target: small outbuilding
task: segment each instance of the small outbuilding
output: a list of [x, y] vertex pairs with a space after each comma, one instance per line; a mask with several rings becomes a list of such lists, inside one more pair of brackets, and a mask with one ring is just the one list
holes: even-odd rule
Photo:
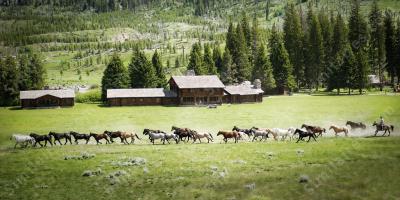
[[243, 83], [239, 85], [233, 85], [227, 86], [225, 87], [224, 98], [224, 103], [238, 104], [243, 103], [251, 103], [262, 102], [263, 100], [263, 95], [264, 91], [261, 89], [253, 86], [248, 83]]
[[163, 88], [142, 88], [138, 89], [107, 89], [107, 102], [109, 106], [125, 106], [146, 105], [172, 105], [177, 104], [176, 97], [178, 96], [174, 92], [167, 90]]
[[21, 107], [24, 108], [51, 107], [70, 107], [74, 106], [75, 92], [72, 90], [32, 90], [28, 91], [20, 91], [20, 99]]

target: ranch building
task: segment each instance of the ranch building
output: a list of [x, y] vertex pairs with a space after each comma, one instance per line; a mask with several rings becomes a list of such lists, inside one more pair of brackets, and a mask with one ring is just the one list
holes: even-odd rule
[[262, 102], [263, 92], [261, 89], [261, 83], [256, 81], [254, 87], [249, 81], [239, 85], [225, 86], [217, 76], [213, 75], [198, 76], [192, 75], [187, 76], [172, 76], [169, 81], [169, 90], [161, 88], [120, 89], [107, 89], [107, 104], [110, 106], [126, 106], [161, 105], [204, 105], [228, 103], [251, 103]]
[[170, 80], [169, 79], [170, 90], [177, 94], [177, 100], [179, 105], [199, 105], [218, 104], [222, 104], [224, 92], [225, 85], [221, 81], [216, 75], [209, 75], [207, 76], [172, 76]]
[[124, 106], [145, 105], [172, 105], [177, 104], [176, 99], [177, 95], [173, 92], [162, 88], [143, 88], [139, 89], [107, 89], [107, 102], [109, 106]]
[[239, 85], [234, 85], [226, 86], [225, 89], [224, 99], [224, 103], [238, 104], [243, 103], [253, 103], [262, 102], [263, 100], [263, 95], [264, 91], [259, 87], [250, 85], [250, 83], [246, 82]]
[[20, 91], [20, 99], [21, 107], [24, 108], [50, 107], [70, 107], [74, 106], [75, 91], [71, 90], [31, 90], [29, 91]]

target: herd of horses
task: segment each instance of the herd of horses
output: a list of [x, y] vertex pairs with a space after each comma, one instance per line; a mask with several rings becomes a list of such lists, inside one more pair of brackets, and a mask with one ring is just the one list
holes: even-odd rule
[[[104, 139], [107, 145], [115, 142], [115, 139], [119, 138], [121, 143], [126, 144], [133, 144], [136, 139], [141, 140], [138, 134], [134, 133], [118, 131], [107, 131], [107, 130], [100, 134], [92, 133], [88, 134], [84, 134], [73, 131], [66, 133], [62, 133], [50, 132], [46, 135], [41, 135], [34, 133], [27, 135], [13, 134], [10, 139], [14, 139], [16, 141], [14, 148], [16, 148], [18, 144], [26, 148], [29, 144], [36, 148], [38, 143], [41, 147], [46, 146], [48, 142], [51, 146], [59, 144], [60, 145], [72, 144], [73, 143], [78, 144], [80, 140], [83, 140], [87, 145], [90, 140], [93, 137], [97, 144], [101, 144]], [[231, 131], [219, 131], [216, 136], [222, 136], [224, 142], [226, 143], [232, 138], [236, 144], [240, 140], [265, 141], [269, 138], [272, 138], [277, 141], [289, 139], [290, 141], [293, 139], [297, 139], [296, 143], [303, 141], [308, 138], [307, 143], [311, 140], [317, 141], [316, 138], [321, 137], [327, 130], [319, 126], [303, 124], [300, 128], [294, 128], [292, 127], [287, 129], [273, 128], [262, 128], [254, 127], [247, 129], [243, 129], [236, 126], [235, 125]], [[177, 144], [180, 142], [189, 142], [191, 139], [193, 143], [197, 142], [202, 143], [201, 139], [206, 139], [208, 143], [214, 142], [214, 136], [210, 133], [200, 133], [195, 130], [187, 128], [180, 128], [173, 125], [171, 129], [172, 133], [167, 133], [161, 130], [144, 129], [143, 135], [148, 137], [151, 143], [154, 144], [156, 140], [160, 140], [164, 145], [166, 141], [169, 145], [171, 140]], [[340, 133], [344, 133], [347, 137], [349, 132], [348, 125], [352, 130], [357, 129], [366, 129], [367, 127], [364, 123], [347, 121], [346, 127], [330, 126], [329, 130], [333, 130], [336, 137]], [[385, 136], [388, 131], [389, 134], [394, 131], [394, 125], [381, 125], [375, 122], [372, 125], [376, 127], [375, 136], [376, 136], [378, 132], [383, 131]]]

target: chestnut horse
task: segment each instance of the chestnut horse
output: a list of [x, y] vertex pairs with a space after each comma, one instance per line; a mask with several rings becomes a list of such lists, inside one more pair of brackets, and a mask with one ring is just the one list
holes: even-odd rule
[[217, 136], [222, 135], [224, 137], [223, 142], [224, 140], [226, 144], [227, 142], [227, 140], [231, 138], [234, 138], [236, 144], [238, 142], [239, 136], [238, 132], [236, 131], [219, 131], [217, 135]]
[[[187, 142], [191, 139], [189, 138], [193, 138], [193, 131], [191, 129], [187, 128], [181, 128], [174, 126], [172, 126], [171, 131], [174, 131], [174, 134], [178, 135], [180, 139], [180, 141], [184, 141], [186, 140], [186, 137], [187, 139], [186, 143]], [[184, 139], [185, 137], [185, 140]]]
[[112, 143], [108, 140], [108, 138], [107, 134], [104, 133], [100, 134], [90, 133], [90, 137], [92, 137], [96, 140], [97, 144], [103, 144], [99, 141], [103, 139], [107, 140], [106, 141], [106, 144]]
[[[129, 144], [133, 144], [135, 140], [135, 137], [140, 140], [141, 140], [136, 133], [121, 132], [121, 138], [124, 144]], [[131, 141], [132, 142], [128, 143], [127, 138], [131, 138]]]
[[344, 132], [346, 137], [347, 135], [348, 137], [348, 129], [345, 127], [339, 128], [341, 127], [337, 127], [333, 125], [331, 126], [330, 126], [329, 130], [333, 129], [335, 133], [335, 136], [338, 136], [338, 133]]
[[[326, 133], [326, 129], [324, 128], [322, 128], [318, 126], [312, 126], [304, 124], [303, 124], [301, 128], [305, 128], [308, 131], [313, 133], [313, 135], [314, 133], [316, 137], [322, 136], [323, 131], [325, 133]], [[315, 134], [319, 133], [318, 134], [318, 135]]]

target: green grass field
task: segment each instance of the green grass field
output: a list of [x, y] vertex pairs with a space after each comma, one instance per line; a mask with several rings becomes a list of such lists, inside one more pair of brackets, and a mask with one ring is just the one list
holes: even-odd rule
[[[74, 108], [57, 109], [23, 110], [12, 108], [1, 108], [0, 113], [1, 142], [0, 147], [0, 196], [4, 199], [108, 199], [112, 198], [127, 199], [366, 199], [397, 199], [400, 195], [398, 189], [400, 181], [400, 152], [398, 148], [400, 143], [396, 128], [400, 127], [400, 96], [304, 96], [288, 97], [277, 96], [265, 98], [263, 104], [227, 105], [214, 109], [187, 107], [105, 107], [95, 104], [77, 104]], [[169, 131], [172, 125], [188, 127], [201, 131], [215, 132], [221, 129], [231, 129], [234, 124], [243, 127], [257, 126], [264, 127], [298, 127], [303, 123], [317, 124], [326, 127], [332, 124], [344, 125], [346, 120], [362, 121], [369, 125], [382, 114], [387, 122], [395, 126], [395, 137], [364, 137], [334, 138], [331, 131], [322, 139], [318, 137], [318, 142], [302, 143], [276, 141], [254, 142], [242, 141], [238, 144], [220, 144], [220, 137], [212, 144], [189, 144], [151, 145], [141, 132], [144, 127]], [[138, 131], [143, 139], [134, 145], [94, 145], [93, 141], [88, 145], [77, 145], [59, 146], [44, 148], [14, 149], [9, 137], [13, 133], [27, 133], [31, 132], [46, 133], [51, 130], [62, 132], [73, 130], [84, 132], [99, 132], [106, 130]], [[147, 162], [143, 165], [135, 166], [125, 166], [126, 162], [135, 157], [145, 158]], [[93, 158], [82, 160], [64, 160], [65, 156], [86, 154], [95, 154]], [[87, 177], [82, 176], [85, 170], [100, 170], [98, 176]], [[363, 133], [353, 132], [351, 136], [372, 135], [374, 131], [370, 128]], [[308, 183], [298, 183], [302, 176]], [[120, 173], [112, 178], [108, 176], [115, 173]]]

